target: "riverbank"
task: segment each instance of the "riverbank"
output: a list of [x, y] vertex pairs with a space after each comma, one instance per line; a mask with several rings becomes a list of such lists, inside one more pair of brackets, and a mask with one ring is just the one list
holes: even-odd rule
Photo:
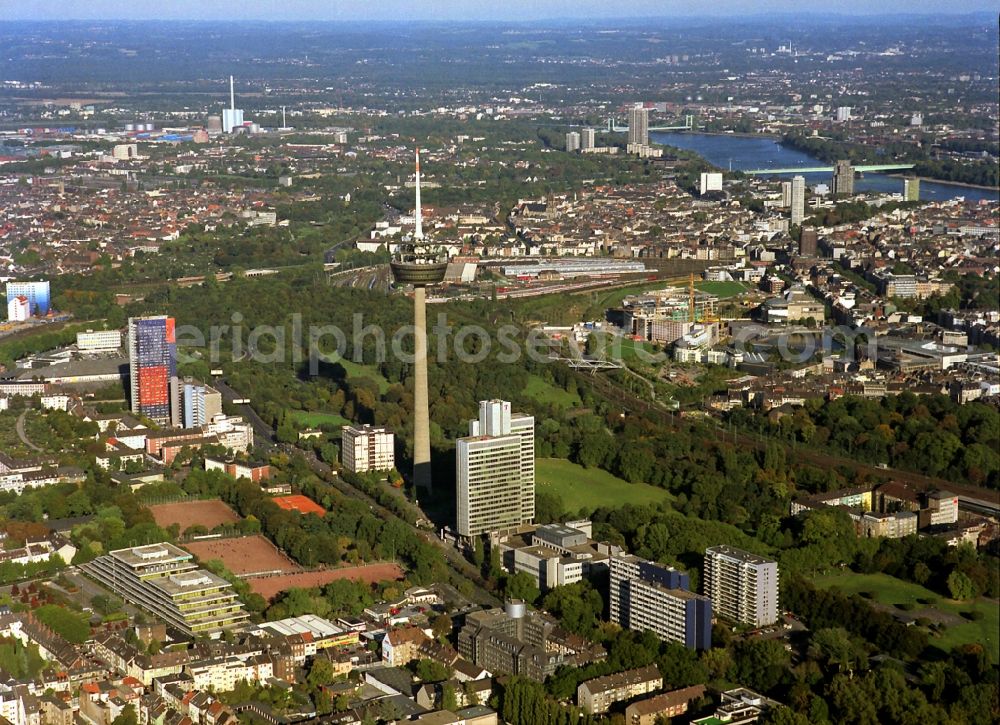
[[[697, 155], [720, 170], [744, 171], [754, 169], [786, 169], [826, 167], [825, 163], [810, 155], [781, 144], [779, 139], [759, 135], [709, 134], [695, 132], [669, 133], [651, 133], [651, 139], [662, 145], [675, 147]], [[997, 189], [959, 186], [925, 178], [921, 184], [921, 200], [926, 201], [942, 201], [960, 196], [972, 203], [982, 200], [997, 201]], [[870, 172], [855, 181], [855, 190], [859, 192], [884, 193], [902, 193], [903, 179], [891, 177], [884, 173]], [[821, 172], [800, 172], [810, 187], [822, 184], [830, 185], [832, 173], [825, 170]]]
[[726, 132], [715, 132], [693, 129], [684, 131], [651, 131], [651, 133], [666, 134], [693, 134], [709, 136], [715, 136], [737, 138], [744, 138], [765, 139], [777, 141], [783, 138], [779, 135], [758, 133]]
[[[969, 183], [938, 179], [930, 177], [916, 177], [922, 182], [926, 182], [951, 186], [990, 191], [997, 192], [1000, 196], [1000, 187], [996, 187], [984, 185], [969, 184]], [[901, 174], [887, 174], [888, 177], [903, 179], [912, 178], [914, 177]]]

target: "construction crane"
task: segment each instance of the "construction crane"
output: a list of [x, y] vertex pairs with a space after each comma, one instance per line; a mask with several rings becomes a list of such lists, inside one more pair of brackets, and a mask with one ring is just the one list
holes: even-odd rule
[[697, 320], [695, 297], [696, 294], [694, 273], [690, 273], [688, 289], [689, 299], [688, 305], [689, 309], [689, 322], [693, 324], [697, 321], [703, 323], [715, 323], [719, 322], [719, 318], [713, 314], [707, 314], [703, 305], [701, 317]]
[[695, 297], [695, 286], [694, 275], [692, 271], [689, 280], [689, 322], [693, 324], [696, 320]]

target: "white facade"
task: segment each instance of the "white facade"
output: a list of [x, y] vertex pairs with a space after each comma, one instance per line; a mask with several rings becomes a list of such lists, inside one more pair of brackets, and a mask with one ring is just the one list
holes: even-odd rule
[[386, 428], [366, 425], [361, 427], [343, 426], [341, 434], [341, 461], [344, 468], [349, 471], [359, 473], [370, 471], [387, 471], [394, 468], [394, 434]]
[[535, 470], [534, 455], [534, 417], [511, 412], [509, 401], [480, 401], [480, 417], [470, 422], [470, 436], [456, 442], [457, 506], [457, 527], [460, 535], [469, 537], [492, 531], [502, 530], [530, 522], [534, 517]]
[[234, 655], [229, 657], [205, 661], [188, 667], [188, 672], [192, 676], [195, 689], [200, 690], [211, 690], [217, 692], [231, 692], [240, 681], [254, 682], [266, 680], [273, 676], [273, 664], [264, 658], [255, 658], [249, 661], [245, 661]]
[[241, 109], [232, 108], [223, 110], [222, 123], [224, 133], [232, 133], [234, 129], [242, 127], [244, 123], [243, 110]]
[[115, 160], [127, 160], [135, 158], [138, 156], [137, 144], [132, 143], [130, 144], [118, 144], [113, 147], [112, 156]]
[[88, 330], [84, 332], [78, 332], [76, 342], [78, 350], [82, 352], [90, 352], [113, 351], [122, 347], [122, 334], [120, 330]]
[[798, 175], [792, 178], [790, 193], [791, 194], [790, 203], [790, 221], [792, 225], [800, 225], [804, 219], [805, 203], [805, 180], [803, 176]]
[[628, 144], [637, 144], [645, 146], [649, 145], [648, 122], [648, 110], [641, 106], [636, 106], [628, 110]]
[[703, 195], [711, 191], [721, 191], [723, 178], [722, 173], [716, 172], [703, 172], [700, 176], [700, 186], [699, 184], [700, 194]]
[[65, 411], [69, 408], [70, 398], [68, 395], [60, 394], [53, 394], [49, 395], [41, 396], [40, 402], [43, 409], [50, 410], [60, 410]]
[[836, 122], [846, 122], [851, 120], [852, 114], [852, 108], [844, 106], [845, 107], [838, 107], [836, 110]]
[[581, 135], [577, 132], [568, 132], [565, 137], [565, 148], [567, 152], [578, 151], [581, 147]]
[[595, 129], [591, 128], [585, 128], [580, 131], [581, 143], [580, 148], [585, 151], [595, 148]]
[[731, 547], [722, 545], [708, 548], [705, 555], [705, 594], [711, 598], [716, 613], [732, 621], [746, 624], [756, 627], [764, 627], [775, 623], [778, 619], [778, 587], [779, 575], [777, 561]]
[[248, 452], [253, 445], [254, 437], [252, 425], [239, 416], [216, 415], [212, 418], [211, 422], [201, 428], [206, 435], [217, 435], [220, 444], [231, 450], [242, 452]]
[[7, 320], [14, 322], [19, 322], [28, 320], [30, 316], [30, 304], [28, 299], [23, 296], [17, 296], [10, 300], [7, 305]]

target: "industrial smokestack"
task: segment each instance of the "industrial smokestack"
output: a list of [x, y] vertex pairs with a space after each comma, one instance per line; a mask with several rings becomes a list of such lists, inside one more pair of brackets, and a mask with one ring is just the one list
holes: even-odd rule
[[235, 110], [235, 106], [234, 83], [234, 79], [232, 75], [230, 77], [230, 85], [231, 107], [230, 105], [231, 110]]

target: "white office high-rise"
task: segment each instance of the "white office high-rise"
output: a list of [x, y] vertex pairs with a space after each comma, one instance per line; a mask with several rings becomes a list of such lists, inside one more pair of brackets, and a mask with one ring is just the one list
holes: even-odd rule
[[497, 400], [480, 401], [479, 419], [470, 421], [470, 435], [456, 442], [456, 467], [457, 531], [463, 537], [472, 537], [488, 532], [511, 528], [533, 520], [535, 483], [534, 417], [510, 411], [510, 402]]

